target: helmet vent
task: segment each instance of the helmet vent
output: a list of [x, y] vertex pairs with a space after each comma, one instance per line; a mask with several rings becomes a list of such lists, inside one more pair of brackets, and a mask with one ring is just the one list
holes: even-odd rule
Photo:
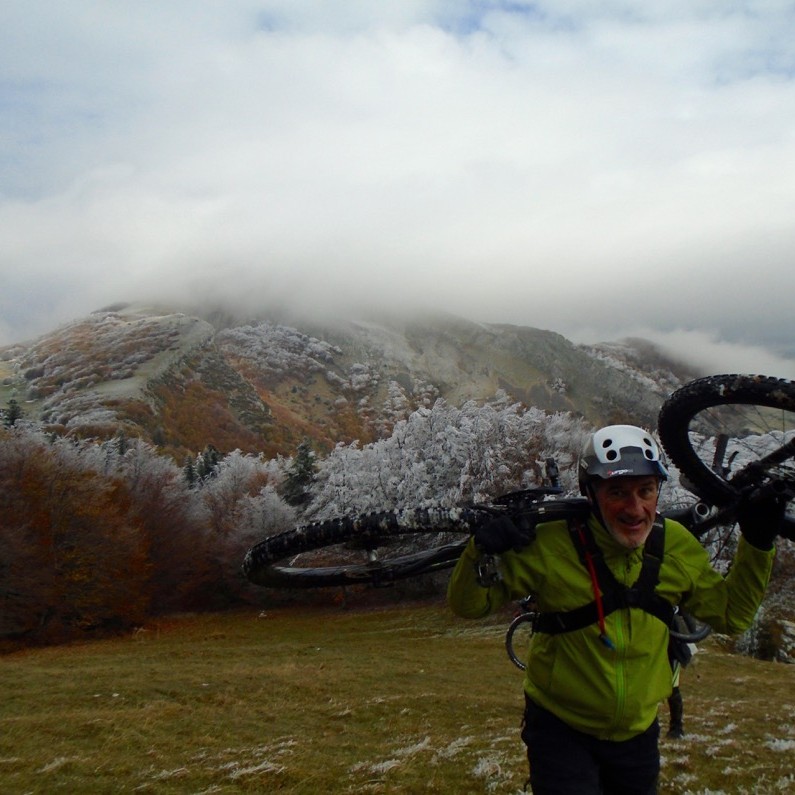
[[618, 457], [618, 453], [614, 450], [609, 450], [606, 454], [606, 458], [611, 461], [615, 461]]

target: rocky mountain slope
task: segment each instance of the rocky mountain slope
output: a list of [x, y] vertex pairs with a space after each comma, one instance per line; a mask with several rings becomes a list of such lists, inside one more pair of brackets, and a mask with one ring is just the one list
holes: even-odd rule
[[505, 400], [581, 414], [594, 423], [632, 421], [653, 427], [661, 401], [682, 382], [697, 375], [662, 356], [650, 343], [638, 340], [587, 347], [576, 345], [556, 333], [527, 327], [474, 323], [452, 316], [422, 316], [318, 323], [289, 321], [271, 315], [242, 319], [227, 311], [177, 311], [171, 308], [116, 304], [32, 341], [0, 349], [0, 407], [17, 400], [26, 418], [42, 421], [55, 433], [104, 438], [120, 432], [148, 439], [179, 460], [212, 444], [219, 450], [291, 455], [302, 439], [310, 438], [318, 450], [330, 450], [337, 442], [368, 441], [390, 432], [394, 423], [416, 408], [442, 398], [457, 406], [467, 401]]

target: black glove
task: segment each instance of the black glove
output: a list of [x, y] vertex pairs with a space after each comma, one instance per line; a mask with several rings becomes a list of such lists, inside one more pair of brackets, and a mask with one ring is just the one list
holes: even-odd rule
[[736, 515], [740, 530], [748, 543], [761, 550], [766, 551], [772, 549], [774, 540], [781, 530], [787, 503], [786, 499], [775, 496], [767, 496], [757, 499], [742, 498], [737, 506]]
[[487, 554], [498, 554], [512, 549], [518, 550], [527, 545], [533, 540], [533, 534], [529, 527], [521, 528], [506, 516], [500, 516], [476, 529], [474, 536], [475, 545], [483, 552]]

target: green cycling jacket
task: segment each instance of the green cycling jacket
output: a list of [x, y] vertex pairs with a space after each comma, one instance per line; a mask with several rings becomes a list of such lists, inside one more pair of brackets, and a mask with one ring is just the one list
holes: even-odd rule
[[[606, 631], [614, 649], [602, 642], [598, 625], [555, 635], [536, 633], [531, 640], [524, 684], [525, 692], [532, 700], [576, 729], [602, 739], [621, 741], [647, 730], [656, 717], [659, 703], [671, 693], [672, 675], [667, 653], [669, 629], [657, 618], [635, 607], [618, 609], [606, 617]], [[567, 611], [594, 601], [592, 580], [571, 539], [565, 520], [537, 525], [535, 541], [520, 551], [507, 551], [500, 556], [502, 580], [489, 588], [479, 585], [476, 566], [481, 556], [471, 539], [451, 575], [448, 587], [448, 602], [455, 614], [467, 618], [482, 618], [507, 603], [533, 593], [540, 611]], [[665, 548], [656, 592], [674, 605], [679, 605], [720, 633], [737, 634], [751, 626], [769, 579], [775, 552], [757, 550], [741, 538], [729, 574], [725, 577], [712, 567], [707, 552], [687, 529], [673, 520], [665, 520]], [[619, 582], [631, 587], [637, 579], [642, 565], [643, 549], [629, 550], [618, 543], [592, 514], [588, 523], [610, 569]]]

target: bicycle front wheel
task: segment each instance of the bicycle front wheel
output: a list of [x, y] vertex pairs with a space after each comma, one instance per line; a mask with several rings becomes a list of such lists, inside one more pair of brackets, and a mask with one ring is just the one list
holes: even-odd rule
[[[658, 417], [658, 431], [664, 448], [688, 485], [705, 500], [721, 507], [731, 507], [742, 494], [754, 488], [763, 488], [791, 499], [795, 493], [795, 382], [766, 376], [726, 374], [706, 377], [690, 382], [674, 393], [664, 404]], [[781, 534], [795, 541], [795, 513], [790, 503]]]
[[[459, 533], [468, 535], [480, 524], [493, 516], [493, 512], [471, 508], [429, 508], [367, 514], [311, 523], [265, 539], [250, 549], [243, 560], [243, 574], [254, 584], [271, 587], [306, 588], [360, 584], [387, 585], [394, 581], [452, 567], [459, 558], [468, 539], [464, 538], [456, 542], [438, 544], [427, 549], [405, 551], [395, 542], [398, 535]], [[318, 555], [305, 555], [319, 550], [326, 550]]]

